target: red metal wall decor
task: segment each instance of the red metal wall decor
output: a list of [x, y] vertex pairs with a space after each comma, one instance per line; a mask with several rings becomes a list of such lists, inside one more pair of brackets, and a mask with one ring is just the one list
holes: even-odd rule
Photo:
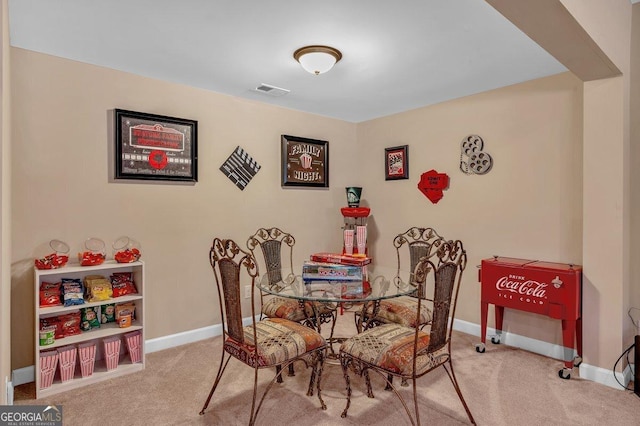
[[447, 174], [438, 172], [433, 169], [422, 174], [420, 181], [418, 184], [418, 188], [431, 202], [435, 204], [443, 198], [443, 190], [448, 189], [449, 183], [449, 178]]

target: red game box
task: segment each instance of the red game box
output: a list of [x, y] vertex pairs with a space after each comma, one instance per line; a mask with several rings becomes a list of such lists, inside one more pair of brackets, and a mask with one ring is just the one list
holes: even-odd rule
[[357, 256], [345, 255], [337, 253], [315, 253], [310, 256], [310, 260], [317, 262], [332, 263], [346, 265], [363, 266], [367, 265], [371, 263], [371, 258], [362, 256]]

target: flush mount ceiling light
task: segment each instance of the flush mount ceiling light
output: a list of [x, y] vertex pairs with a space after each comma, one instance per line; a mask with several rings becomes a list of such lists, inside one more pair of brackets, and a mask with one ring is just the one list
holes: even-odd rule
[[295, 58], [307, 72], [317, 75], [327, 72], [343, 57], [340, 51], [332, 47], [319, 45], [312, 45], [303, 47], [296, 50], [293, 55]]

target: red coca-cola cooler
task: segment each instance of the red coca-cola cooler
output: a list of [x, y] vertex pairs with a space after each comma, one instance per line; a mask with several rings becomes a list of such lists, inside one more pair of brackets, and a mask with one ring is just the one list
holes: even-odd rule
[[[495, 304], [495, 315], [496, 335], [491, 338], [492, 343], [499, 344], [502, 332], [504, 313], [504, 308], [516, 309], [547, 316], [562, 321], [562, 326], [564, 353], [564, 368], [558, 372], [561, 378], [569, 379], [573, 367], [579, 365], [582, 360], [582, 326], [581, 309], [582, 267], [578, 265], [494, 256], [495, 257], [482, 260], [479, 272], [479, 280], [481, 284], [481, 343], [476, 346], [476, 352], [485, 353], [488, 304]], [[578, 355], [574, 357], [574, 348]]]

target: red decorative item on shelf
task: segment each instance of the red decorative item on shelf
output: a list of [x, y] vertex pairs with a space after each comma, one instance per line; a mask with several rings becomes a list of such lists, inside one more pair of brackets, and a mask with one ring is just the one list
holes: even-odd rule
[[57, 269], [67, 264], [68, 260], [69, 246], [61, 240], [51, 240], [49, 245], [55, 252], [36, 258], [34, 262], [35, 267], [40, 270]]
[[135, 240], [131, 238], [126, 236], [122, 236], [113, 242], [112, 246], [114, 250], [114, 259], [119, 263], [129, 263], [134, 262], [139, 260], [141, 256], [140, 248], [140, 244]]
[[88, 238], [85, 242], [84, 246], [86, 250], [83, 252], [78, 254], [78, 258], [80, 262], [81, 266], [94, 266], [99, 265], [103, 263], [106, 257], [105, 248], [105, 244], [103, 240], [96, 238]]

